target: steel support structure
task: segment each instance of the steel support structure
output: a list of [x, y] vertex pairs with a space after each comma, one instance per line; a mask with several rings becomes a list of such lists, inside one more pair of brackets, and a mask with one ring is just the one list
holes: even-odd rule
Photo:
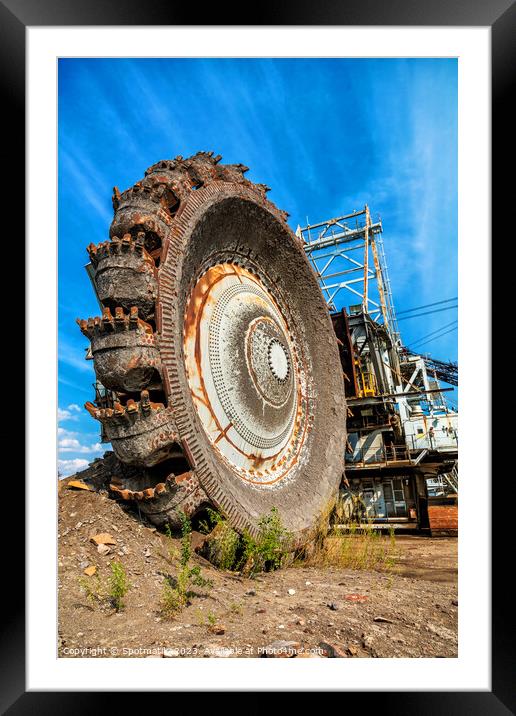
[[[316, 224], [308, 224], [304, 227], [298, 226], [296, 234], [303, 242], [306, 253], [317, 275], [324, 295], [330, 310], [337, 310], [337, 299], [340, 304], [345, 292], [354, 300], [353, 308], [368, 314], [376, 322], [381, 322], [391, 334], [395, 344], [399, 344], [399, 334], [397, 326], [383, 246], [381, 220], [372, 221], [369, 208], [366, 204], [363, 209]], [[370, 285], [372, 281], [375, 289], [373, 299]]]

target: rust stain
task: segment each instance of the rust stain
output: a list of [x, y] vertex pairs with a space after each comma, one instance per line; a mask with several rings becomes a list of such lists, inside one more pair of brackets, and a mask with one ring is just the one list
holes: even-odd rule
[[187, 471], [189, 472], [181, 473], [181, 474], [174, 477], [174, 482], [177, 484], [181, 484], [179, 483], [183, 482], [192, 476], [192, 471]]
[[[200, 325], [204, 310], [210, 299], [210, 293], [213, 287], [227, 276], [235, 275], [240, 279], [240, 273], [250, 280], [263, 290], [263, 286], [257, 277], [247, 270], [232, 264], [222, 264], [212, 268], [201, 277], [193, 290], [185, 312], [184, 323], [184, 340], [194, 340], [194, 366], [191, 366], [191, 373], [198, 374], [202, 396], [198, 392], [192, 393], [194, 399], [205, 405], [219, 434], [214, 444], [224, 437], [234, 450], [246, 458], [252, 465], [251, 471], [256, 472], [267, 462], [273, 460], [279, 456], [283, 456], [277, 463], [272, 463], [269, 469], [273, 470], [283, 463], [286, 456], [284, 448], [272, 455], [266, 457], [247, 453], [238, 447], [227, 435], [228, 427], [223, 429], [211, 406], [203, 375], [201, 362]], [[268, 485], [273, 484], [282, 479], [297, 462], [308, 430], [308, 399], [303, 394], [300, 382], [298, 380], [297, 391], [297, 401], [298, 407], [294, 431], [299, 430], [300, 418], [304, 405], [307, 418], [304, 422], [302, 435], [296, 439], [297, 449], [285, 470], [273, 480], [267, 481]], [[282, 312], [274, 297], [267, 292], [270, 299], [282, 318], [286, 332], [290, 333]], [[265, 484], [261, 481], [240, 476], [246, 481], [252, 484]], [[306, 362], [302, 359], [303, 368], [306, 372]], [[185, 356], [188, 371], [188, 356]]]
[[225, 436], [227, 440], [227, 433], [229, 429], [234, 425], [231, 421], [226, 428], [221, 432], [220, 432], [218, 436], [214, 442], [214, 444], [216, 444]]

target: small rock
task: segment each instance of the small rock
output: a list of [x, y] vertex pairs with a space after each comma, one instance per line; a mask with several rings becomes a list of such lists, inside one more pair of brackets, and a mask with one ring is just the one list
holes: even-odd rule
[[374, 617], [373, 621], [375, 622], [391, 624], [395, 623], [391, 620], [381, 616], [376, 616], [378, 617]]
[[281, 629], [285, 629], [285, 625], [281, 624], [276, 628]]
[[84, 574], [88, 576], [92, 576], [96, 573], [97, 569], [97, 567], [93, 565], [89, 566], [84, 569]]
[[108, 555], [111, 551], [110, 547], [109, 547], [105, 544], [98, 544], [97, 549], [98, 553], [102, 555]]
[[297, 619], [295, 623], [298, 625], [303, 626], [307, 625], [306, 624], [306, 621], [303, 619]]
[[435, 625], [431, 623], [427, 623], [426, 630], [436, 635], [442, 639], [449, 641], [456, 642], [457, 640], [457, 634], [454, 632], [441, 625]]
[[79, 638], [84, 636], [84, 633], [82, 632], [78, 632], [77, 635], [78, 639]]
[[364, 647], [370, 649], [373, 647], [374, 642], [374, 638], [370, 635], [366, 635], [364, 634], [362, 638], [363, 644]]
[[254, 596], [256, 595], [256, 591], [252, 589], [249, 590], [245, 592], [245, 596]]
[[305, 585], [307, 586], [311, 586], [312, 583], [309, 581], [305, 581]]
[[219, 624], [215, 624], [215, 625], [210, 626], [210, 632], [217, 635], [223, 635], [225, 632], [225, 628], [224, 626]]
[[329, 609], [334, 611], [338, 610], [338, 605], [334, 602], [329, 602], [331, 603], [327, 603], [327, 605]]
[[348, 654], [353, 657], [358, 655], [358, 648], [354, 645], [349, 645], [347, 648]]
[[290, 595], [294, 595], [296, 592], [296, 590], [292, 588], [288, 590], [288, 594]]
[[454, 606], [458, 607], [458, 600], [452, 600], [451, 604]]
[[344, 597], [345, 600], [353, 602], [364, 602], [368, 599], [367, 595], [357, 594], [346, 594]]
[[112, 536], [108, 533], [99, 533], [101, 534], [94, 535], [89, 539], [94, 543], [98, 545], [114, 545], [117, 543]]
[[318, 644], [319, 649], [321, 649], [324, 656], [328, 658], [347, 658], [347, 654], [341, 648], [336, 645], [323, 641]]
[[72, 489], [90, 490], [92, 489], [81, 480], [74, 480], [67, 483], [67, 488]]
[[262, 608], [260, 609], [259, 609], [254, 613], [258, 614], [262, 614], [266, 613], [266, 609]]

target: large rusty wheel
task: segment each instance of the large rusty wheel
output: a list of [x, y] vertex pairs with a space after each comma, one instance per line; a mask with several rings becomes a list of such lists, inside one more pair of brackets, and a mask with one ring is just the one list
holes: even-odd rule
[[143, 180], [121, 194], [115, 189], [113, 200], [115, 211], [109, 242], [88, 247], [98, 297], [104, 308], [102, 317], [78, 322], [90, 341], [98, 380], [111, 392], [85, 407], [98, 419], [121, 464], [110, 488], [121, 498], [136, 500], [155, 523], [176, 522], [179, 508], [191, 514], [210, 503], [224, 512], [235, 528], [255, 532], [259, 517], [277, 506], [285, 526], [301, 540], [335, 495], [342, 475], [345, 438], [345, 399], [336, 340], [320, 289], [300, 243], [286, 224], [286, 215], [266, 199], [267, 187], [246, 181], [243, 165], [219, 165], [212, 153], [199, 153], [191, 158], [160, 162], [148, 169]]

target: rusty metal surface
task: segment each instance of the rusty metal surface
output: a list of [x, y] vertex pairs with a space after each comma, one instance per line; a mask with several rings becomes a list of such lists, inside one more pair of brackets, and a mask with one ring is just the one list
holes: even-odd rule
[[77, 321], [82, 333], [90, 340], [97, 378], [106, 388], [115, 390], [119, 389], [131, 392], [139, 391], [145, 388], [161, 388], [161, 365], [159, 349], [153, 327], [139, 318], [137, 307], [132, 307], [129, 313], [125, 313], [122, 307], [117, 307], [113, 316], [109, 308], [105, 308], [102, 316]]
[[90, 415], [102, 423], [116, 455], [123, 463], [147, 466], [152, 466], [163, 460], [176, 454], [178, 450], [177, 443], [179, 437], [174, 425], [170, 411], [161, 403], [154, 403], [150, 401], [148, 391], [142, 391], [140, 401], [136, 401], [129, 397], [125, 406], [116, 401], [113, 408], [106, 408], [100, 409], [90, 402], [85, 405]]
[[104, 305], [112, 308], [121, 307], [128, 311], [134, 307], [138, 307], [141, 317], [145, 318], [153, 313], [155, 301], [157, 294], [157, 284], [155, 262], [144, 247], [145, 236], [144, 232], [139, 232], [136, 238], [127, 233], [121, 239], [114, 235], [111, 241], [102, 243], [96, 246], [92, 244], [88, 247], [89, 256], [95, 270], [94, 279], [99, 299]]
[[111, 491], [118, 499], [133, 500], [158, 524], [177, 521], [178, 508], [192, 514], [207, 502], [222, 510], [237, 529], [255, 531], [258, 519], [276, 505], [286, 526], [302, 539], [337, 492], [342, 473], [345, 438], [345, 399], [334, 332], [316, 279], [300, 244], [286, 223], [286, 215], [265, 198], [269, 187], [247, 181], [243, 164], [224, 165], [210, 152], [200, 152], [192, 157], [157, 162], [130, 190], [113, 192], [114, 217], [108, 242], [88, 247], [97, 296], [105, 308], [102, 317], [77, 322], [90, 343], [98, 380], [114, 393], [113, 408], [87, 403], [87, 410], [101, 423], [121, 465], [131, 466], [131, 476], [119, 469], [117, 479], [111, 481]]
[[302, 356], [292, 340], [287, 323], [277, 302], [264, 286], [257, 275], [236, 264], [225, 263], [212, 266], [199, 278], [189, 298], [184, 321], [184, 352], [189, 385], [196, 409], [208, 437], [213, 446], [243, 479], [257, 485], [272, 484], [284, 478], [298, 459], [305, 438], [309, 416], [307, 400], [302, 388], [306, 381]]

